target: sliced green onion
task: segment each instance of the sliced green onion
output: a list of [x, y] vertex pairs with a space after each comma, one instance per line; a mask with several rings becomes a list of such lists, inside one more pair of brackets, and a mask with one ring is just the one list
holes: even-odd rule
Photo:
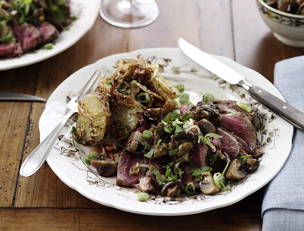
[[222, 137], [221, 136], [215, 133], [208, 133], [204, 136], [207, 137], [209, 137], [218, 139]]
[[164, 129], [165, 132], [169, 134], [172, 134], [174, 130], [172, 126], [169, 124], [165, 124]]
[[215, 99], [214, 95], [210, 94], [211, 93], [208, 93], [204, 94], [202, 98], [203, 102], [208, 103], [212, 103]]
[[247, 112], [251, 112], [252, 110], [251, 106], [247, 104], [237, 101], [236, 104], [243, 110]]
[[152, 158], [156, 149], [161, 144], [162, 140], [160, 139], [159, 139], [154, 147], [151, 148], [149, 152], [144, 155], [145, 157], [150, 159], [151, 158]]
[[151, 99], [148, 93], [147, 93], [141, 92], [143, 93], [138, 94], [136, 97], [137, 100], [142, 103], [147, 103], [151, 102]]
[[118, 92], [125, 94], [130, 94], [130, 90], [127, 84], [123, 82], [121, 83], [120, 84], [117, 89]]
[[180, 95], [179, 100], [181, 104], [185, 104], [189, 102], [189, 97], [190, 99], [189, 94], [185, 93], [184, 93]]
[[174, 150], [169, 150], [169, 156], [177, 155], [179, 151], [177, 150], [179, 149], [172, 149]]
[[219, 173], [215, 173], [213, 176], [214, 184], [220, 189], [224, 189], [225, 187], [225, 178], [223, 174], [218, 172]]
[[48, 43], [44, 45], [43, 48], [49, 50], [53, 49], [53, 44], [52, 43]]
[[137, 192], [137, 200], [141, 202], [145, 202], [149, 200], [150, 197], [149, 194], [143, 192], [139, 192], [138, 194]]
[[153, 135], [152, 131], [148, 130], [144, 130], [142, 136], [143, 139], [147, 141], [150, 141]]
[[190, 195], [195, 194], [195, 186], [193, 182], [188, 182], [185, 187], [185, 190], [186, 194]]
[[184, 85], [182, 84], [178, 84], [176, 87], [180, 93], [184, 92]]

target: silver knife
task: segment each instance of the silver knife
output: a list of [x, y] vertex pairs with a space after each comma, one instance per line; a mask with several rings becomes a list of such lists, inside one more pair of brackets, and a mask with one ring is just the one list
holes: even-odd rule
[[238, 85], [246, 89], [253, 97], [266, 106], [275, 112], [286, 120], [291, 123], [298, 128], [304, 129], [304, 113], [303, 113], [290, 105], [286, 103], [267, 91], [263, 89], [253, 85], [247, 82], [244, 76], [212, 56], [202, 51], [188, 42], [181, 38], [178, 41], [179, 47], [184, 54], [207, 70], [219, 77], [232, 84]]
[[21, 93], [7, 92], [0, 92], [0, 101], [33, 101], [42, 102], [46, 102], [46, 99], [36, 96]]

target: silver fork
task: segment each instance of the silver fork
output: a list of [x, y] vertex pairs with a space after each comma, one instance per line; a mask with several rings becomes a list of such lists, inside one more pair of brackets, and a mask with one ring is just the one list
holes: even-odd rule
[[61, 132], [65, 125], [68, 120], [78, 111], [77, 108], [78, 104], [77, 101], [85, 96], [90, 90], [98, 78], [101, 72], [95, 71], [86, 83], [78, 92], [75, 97], [72, 97], [67, 106], [68, 110], [67, 113], [61, 121], [45, 139], [32, 151], [22, 164], [20, 171], [20, 175], [25, 176], [23, 177], [28, 177], [34, 174], [42, 165], [46, 159]]

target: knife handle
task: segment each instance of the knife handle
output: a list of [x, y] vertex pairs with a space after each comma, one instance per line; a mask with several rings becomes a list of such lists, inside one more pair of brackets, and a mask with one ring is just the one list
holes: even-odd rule
[[250, 86], [249, 91], [251, 95], [255, 98], [261, 103], [268, 107], [278, 114], [280, 115], [289, 122], [296, 126], [297, 128], [304, 129], [304, 113], [284, 102], [272, 94], [256, 86]]

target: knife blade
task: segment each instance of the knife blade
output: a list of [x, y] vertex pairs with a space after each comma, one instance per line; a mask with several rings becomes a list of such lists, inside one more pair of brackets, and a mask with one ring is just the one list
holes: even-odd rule
[[33, 101], [42, 102], [46, 102], [46, 99], [40, 97], [27, 94], [11, 92], [0, 92], [0, 101]]
[[238, 85], [242, 87], [248, 91], [255, 99], [266, 106], [286, 120], [298, 128], [304, 129], [304, 113], [293, 107], [267, 91], [259, 87], [253, 85], [247, 82], [246, 78], [241, 74], [220, 61], [214, 57], [196, 47], [190, 43], [181, 38], [178, 41], [179, 47], [184, 54], [192, 60], [203, 67], [205, 69], [228, 82], [234, 85]]

